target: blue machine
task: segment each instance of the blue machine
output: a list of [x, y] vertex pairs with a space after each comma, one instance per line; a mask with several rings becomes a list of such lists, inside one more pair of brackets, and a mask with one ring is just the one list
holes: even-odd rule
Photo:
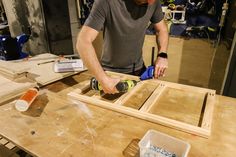
[[24, 58], [28, 56], [28, 53], [22, 51], [23, 45], [28, 41], [30, 36], [25, 34], [21, 34], [23, 35], [20, 35], [15, 38], [14, 38], [9, 35], [0, 35], [0, 60], [15, 60]]
[[140, 80], [145, 80], [150, 79], [154, 77], [154, 66], [148, 66], [148, 67], [145, 71], [140, 77]]

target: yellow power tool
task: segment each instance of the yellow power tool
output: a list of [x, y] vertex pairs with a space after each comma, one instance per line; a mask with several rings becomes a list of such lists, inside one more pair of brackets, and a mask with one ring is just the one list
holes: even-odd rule
[[[136, 85], [139, 81], [133, 80], [122, 80], [124, 81], [120, 81], [116, 86], [116, 87], [119, 92], [123, 92], [124, 93], [135, 87]], [[91, 89], [99, 91], [102, 91], [103, 90], [101, 86], [97, 80], [95, 80], [97, 79], [93, 77], [92, 79], [91, 77], [90, 84]]]

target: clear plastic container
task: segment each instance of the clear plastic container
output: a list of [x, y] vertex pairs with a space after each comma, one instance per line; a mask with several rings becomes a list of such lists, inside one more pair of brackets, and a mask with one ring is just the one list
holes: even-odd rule
[[168, 135], [154, 130], [148, 130], [146, 134], [144, 136], [139, 143], [140, 153], [140, 157], [175, 157], [174, 155], [175, 153], [176, 157], [187, 157], [188, 154], [190, 149], [190, 144], [186, 142]]

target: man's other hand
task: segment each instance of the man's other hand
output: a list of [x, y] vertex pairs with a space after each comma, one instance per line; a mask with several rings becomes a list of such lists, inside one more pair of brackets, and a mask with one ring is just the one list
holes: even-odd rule
[[166, 58], [158, 57], [155, 63], [155, 67], [154, 78], [156, 78], [156, 79], [160, 77], [164, 76], [165, 71], [168, 67], [168, 59]]

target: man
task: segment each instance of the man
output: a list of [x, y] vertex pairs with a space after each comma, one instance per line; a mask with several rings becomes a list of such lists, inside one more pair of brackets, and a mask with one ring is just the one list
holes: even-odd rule
[[[81, 30], [78, 36], [76, 47], [82, 59], [87, 67], [95, 76], [101, 85], [105, 93], [113, 94], [117, 92], [115, 86], [120, 80], [107, 76], [104, 70], [107, 70], [124, 73], [132, 73], [141, 72], [144, 66], [142, 55], [142, 48], [146, 30], [149, 20], [153, 23], [158, 36], [157, 42], [159, 49], [159, 54], [155, 62], [155, 78], [157, 78], [164, 75], [165, 70], [168, 66], [167, 56], [168, 36], [167, 28], [163, 20], [163, 16], [160, 3], [160, 0], [95, 0], [92, 10], [89, 16]], [[102, 55], [100, 64], [92, 44], [99, 32], [102, 28], [104, 33], [104, 42]]]

